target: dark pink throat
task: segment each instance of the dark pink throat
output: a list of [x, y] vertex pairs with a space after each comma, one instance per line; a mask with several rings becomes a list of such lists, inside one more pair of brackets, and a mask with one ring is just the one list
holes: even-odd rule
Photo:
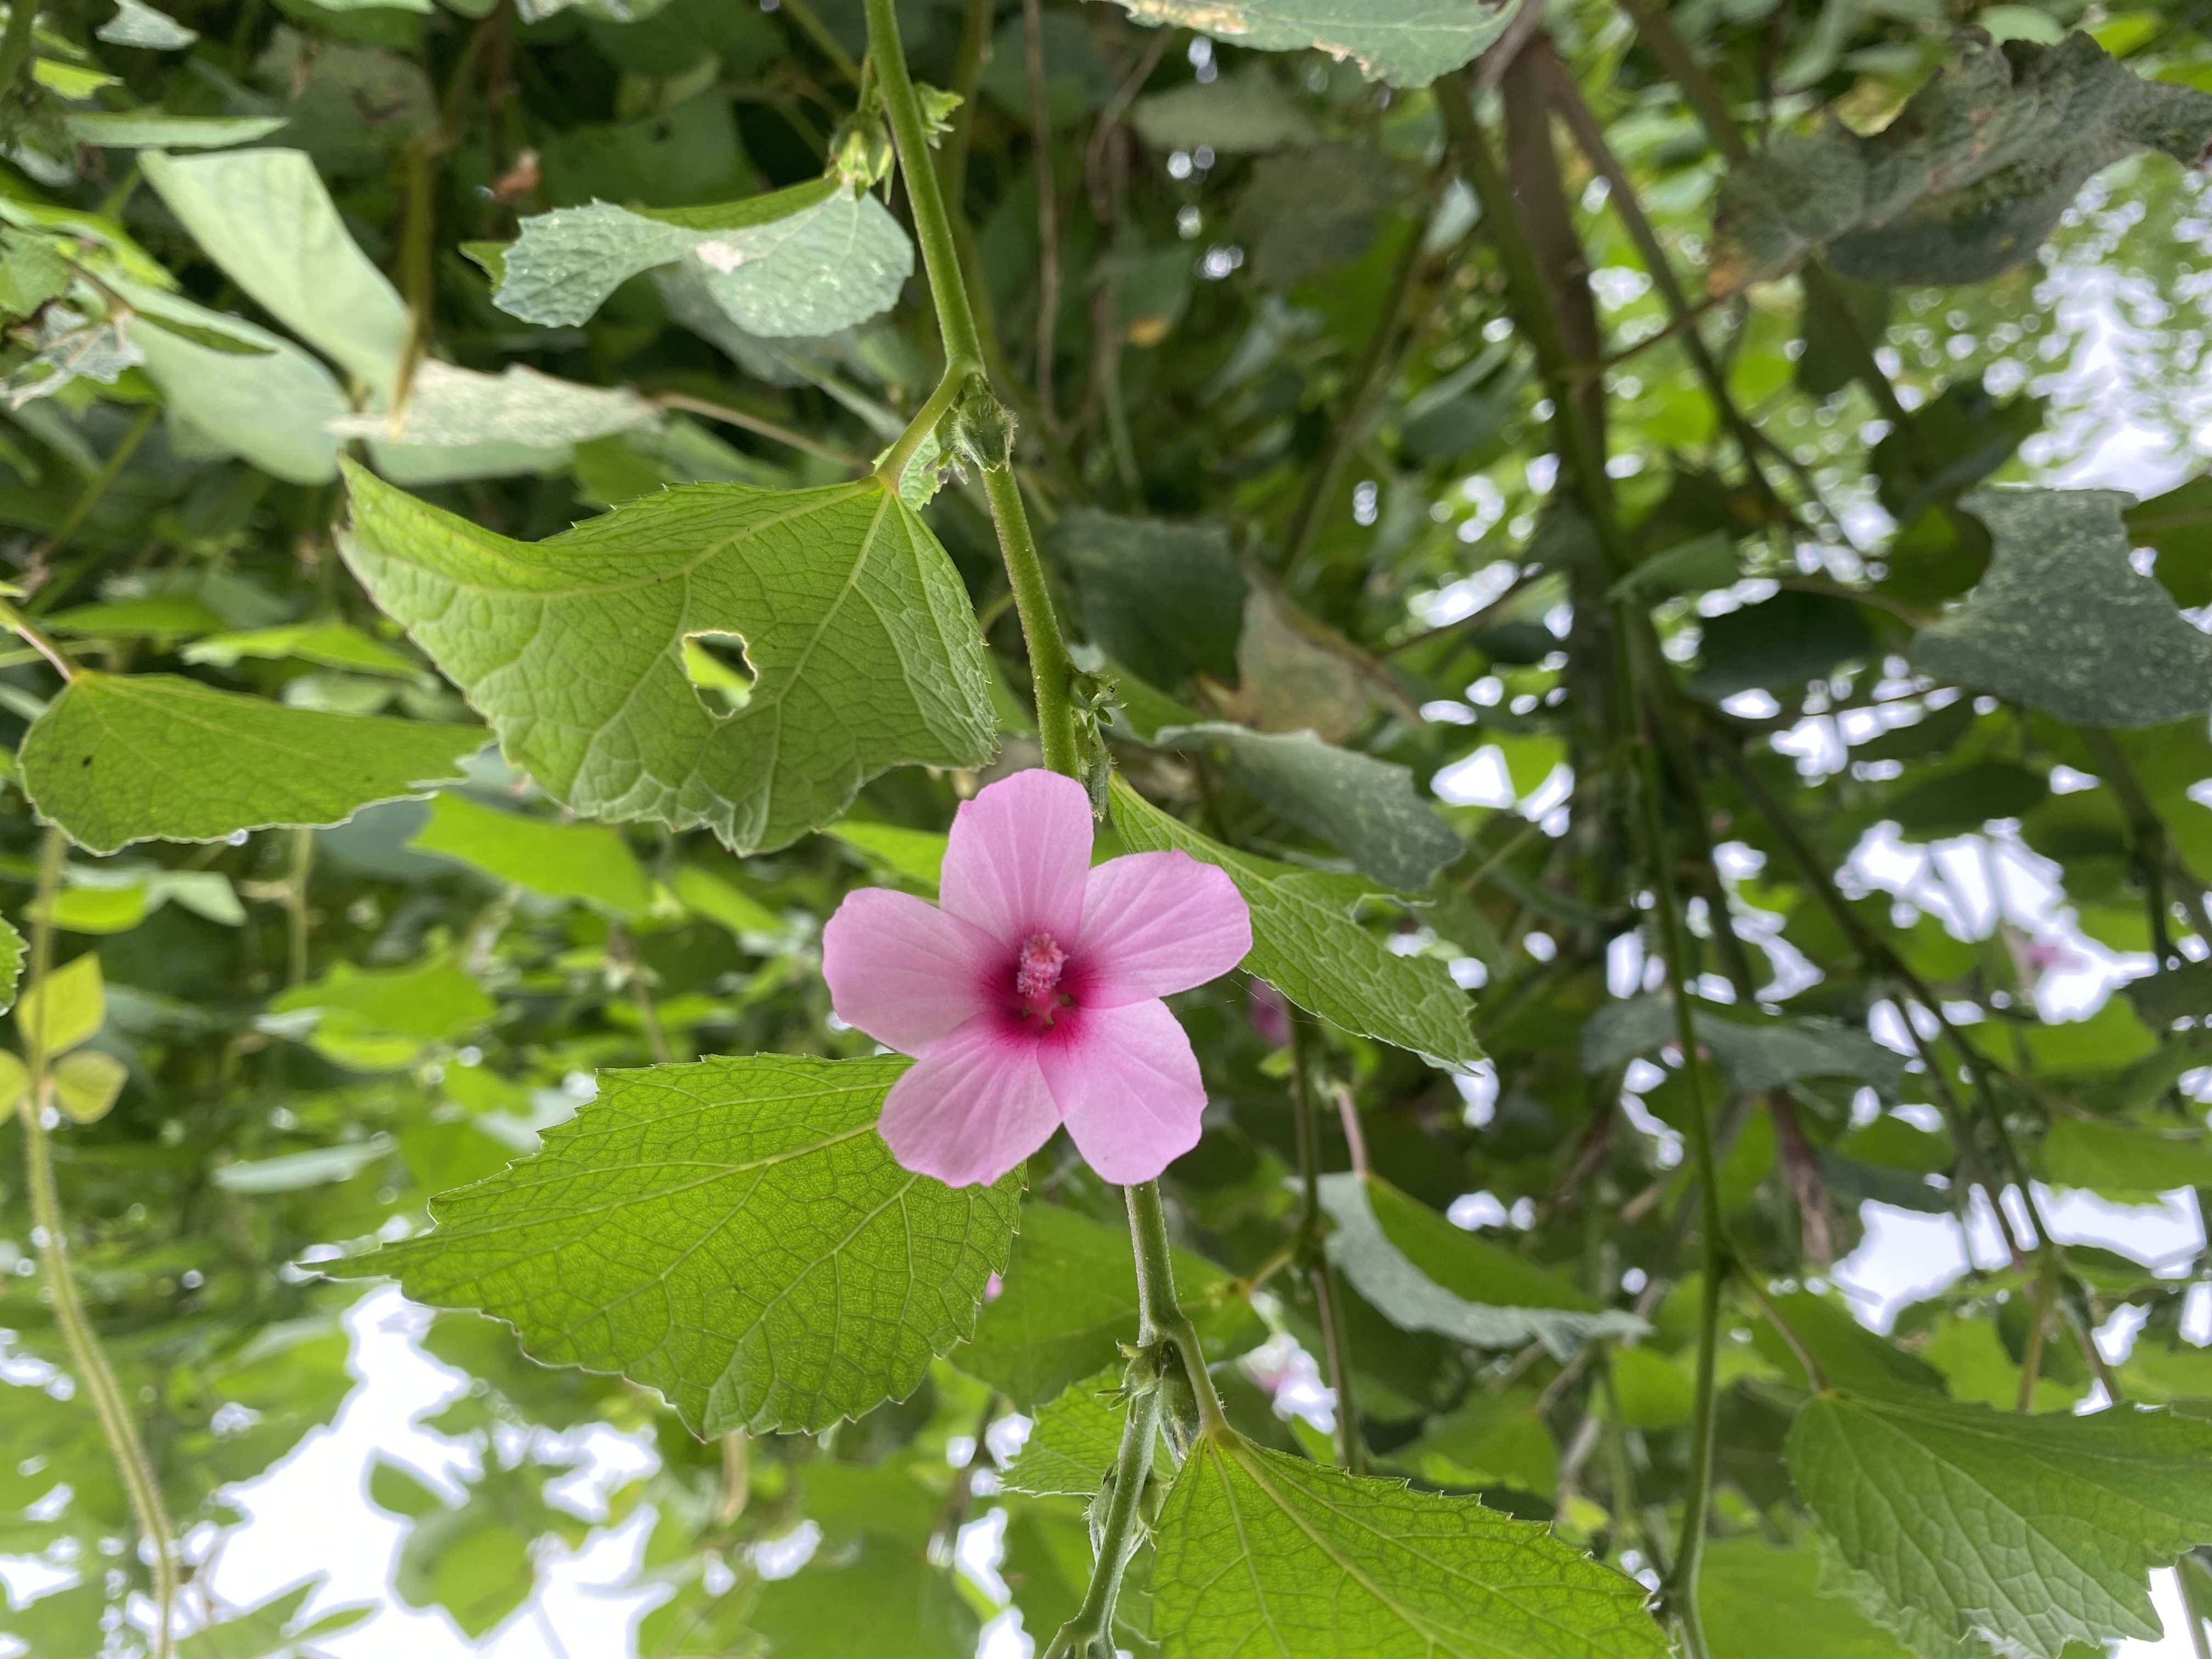
[[1016, 963], [1015, 989], [1020, 1000], [1020, 1014], [1049, 1028], [1060, 1010], [1073, 1000], [1058, 989], [1068, 960], [1066, 951], [1048, 933], [1037, 933], [1024, 939]]

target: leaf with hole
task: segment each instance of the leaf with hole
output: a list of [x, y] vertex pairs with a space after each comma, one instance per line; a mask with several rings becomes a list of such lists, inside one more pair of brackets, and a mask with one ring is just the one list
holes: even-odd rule
[[987, 1279], [1006, 1265], [1020, 1191], [1020, 1176], [957, 1192], [898, 1167], [874, 1128], [886, 1092], [910, 1062], [900, 1057], [841, 1060], [763, 1055], [601, 1073], [599, 1098], [544, 1134], [543, 1150], [497, 1176], [434, 1200], [432, 1231], [322, 1269], [346, 1278], [393, 1274], [410, 1297], [437, 1306], [475, 1308], [512, 1323], [532, 1358], [621, 1375], [660, 1391], [695, 1434], [822, 1429], [917, 1387], [933, 1357], [971, 1334]]
[[[842, 814], [863, 781], [895, 763], [975, 767], [994, 753], [996, 727], [980, 633], [957, 572], [920, 517], [873, 480], [787, 493], [727, 484], [681, 487], [625, 505], [534, 546], [514, 543], [347, 467], [354, 513], [341, 550], [366, 588], [489, 718], [509, 760], [580, 816], [650, 819], [678, 830], [705, 824], [737, 850], [780, 846]], [[684, 669], [682, 642], [704, 634], [742, 638], [754, 681], [744, 708], [708, 702]]]
[[1960, 608], [1921, 630], [1911, 653], [1917, 665], [1933, 676], [1982, 689], [2075, 724], [2112, 727], [2147, 727], [2203, 715], [2212, 708], [2212, 641], [2179, 613], [2169, 593], [2129, 564], [2130, 538], [2120, 514], [2129, 498], [2115, 490], [2019, 490], [1978, 491], [1964, 504], [1991, 530], [1996, 547], [1989, 573]]

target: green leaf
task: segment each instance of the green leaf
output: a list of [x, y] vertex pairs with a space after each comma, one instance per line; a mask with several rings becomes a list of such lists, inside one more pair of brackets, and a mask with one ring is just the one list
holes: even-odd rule
[[1084, 630], [1093, 645], [1154, 686], [1172, 691], [1201, 672], [1229, 683], [1238, 676], [1237, 651], [1249, 586], [1232, 554], [1225, 526], [1168, 523], [1078, 508], [1064, 515], [1051, 530], [1050, 550], [1072, 576]]
[[1964, 502], [1991, 530], [1996, 546], [1990, 571], [1961, 608], [1920, 631], [1912, 653], [1917, 665], [1930, 675], [1981, 688], [2077, 725], [2143, 728], [2203, 714], [2212, 707], [2212, 640], [2188, 623], [2163, 588], [2128, 564], [2130, 538], [2120, 516], [2129, 497], [2110, 490], [1984, 490]]
[[619, 832], [605, 825], [556, 822], [498, 810], [449, 790], [434, 797], [429, 817], [407, 844], [417, 850], [439, 854], [468, 864], [502, 883], [516, 884], [548, 897], [581, 899], [615, 916], [635, 917], [647, 912], [653, 903], [652, 884]]
[[301, 710], [164, 675], [128, 677], [82, 672], [30, 727], [20, 752], [23, 787], [38, 810], [87, 849], [103, 854], [139, 840], [213, 841], [244, 829], [341, 823], [365, 803], [426, 793], [424, 786], [455, 777], [459, 762], [483, 744], [481, 729]]
[[0, 917], [0, 1012], [4, 1012], [14, 1005], [26, 954], [26, 942], [19, 931], [3, 917]]
[[1357, 1291], [1402, 1329], [1435, 1331], [1481, 1348], [1517, 1347], [1536, 1340], [1563, 1358], [1592, 1336], [1636, 1334], [1647, 1328], [1631, 1314], [1605, 1309], [1567, 1282], [1468, 1231], [1376, 1177], [1340, 1171], [1321, 1177], [1322, 1201], [1335, 1227], [1327, 1243], [1328, 1255]]
[[[781, 845], [841, 815], [865, 780], [896, 763], [975, 767], [994, 752], [995, 727], [981, 639], [957, 571], [919, 516], [872, 481], [779, 493], [733, 485], [685, 486], [622, 507], [535, 546], [517, 544], [406, 495], [349, 465], [354, 520], [340, 546], [362, 582], [489, 719], [509, 759], [578, 814], [614, 819], [647, 817], [679, 830], [705, 823], [735, 849]], [[681, 642], [706, 634], [740, 637], [756, 683], [744, 708], [710, 708], [684, 672]]]
[[769, 1641], [775, 1659], [852, 1659], [863, 1654], [884, 1659], [974, 1659], [980, 1623], [947, 1572], [931, 1565], [921, 1553], [920, 1540], [904, 1546], [869, 1535], [851, 1556], [811, 1562], [798, 1573], [765, 1584], [747, 1623]]
[[1168, 1659], [1260, 1651], [1294, 1659], [1665, 1659], [1669, 1644], [1646, 1611], [1643, 1587], [1554, 1538], [1545, 1526], [1509, 1518], [1471, 1499], [1414, 1492], [1398, 1481], [1362, 1479], [1236, 1439], [1201, 1439], [1184, 1463], [1158, 1524], [1153, 1574], [1154, 1633]]
[[2041, 1145], [2045, 1175], [2054, 1182], [2118, 1197], [2149, 1198], [2163, 1192], [2195, 1186], [2212, 1187], [2212, 1143], [2201, 1127], [2173, 1126], [2173, 1121], [2090, 1121], [2072, 1117], [2057, 1117]]
[[1251, 179], [1238, 199], [1231, 225], [1236, 234], [1249, 246], [1251, 276], [1270, 287], [1288, 288], [1321, 272], [1354, 262], [1373, 245], [1380, 216], [1403, 198], [1405, 179], [1395, 164], [1365, 146], [1333, 142], [1265, 157], [1253, 166]]
[[183, 157], [149, 149], [139, 163], [168, 208], [228, 276], [278, 320], [374, 391], [390, 392], [410, 334], [406, 307], [395, 287], [367, 258], [349, 235], [310, 158], [302, 151], [272, 148]]
[[319, 1574], [263, 1602], [203, 1627], [177, 1644], [178, 1659], [313, 1659], [320, 1650], [315, 1644], [319, 1639], [349, 1628], [374, 1614], [374, 1604], [358, 1603], [338, 1607], [304, 1622], [300, 1616], [306, 1601], [321, 1587], [325, 1575]]
[[934, 891], [939, 884], [941, 867], [950, 839], [945, 833], [908, 828], [902, 825], [856, 820], [848, 817], [825, 828], [823, 833], [860, 852], [871, 863], [913, 884]]
[[1419, 87], [1468, 62], [1503, 33], [1516, 9], [1514, 1], [1469, 0], [1243, 0], [1229, 7], [1205, 0], [1121, 0], [1125, 8], [1142, 23], [1195, 28], [1239, 48], [1293, 52], [1315, 48], [1358, 62], [1366, 76], [1403, 87]]
[[2158, 556], [2153, 574], [2181, 607], [2193, 609], [2212, 602], [2212, 475], [2193, 478], [2173, 489], [2125, 510], [2123, 515], [2132, 543], [2154, 548]]
[[1000, 1485], [1006, 1490], [1035, 1497], [1062, 1495], [1089, 1499], [1099, 1492], [1103, 1477], [1116, 1460], [1127, 1407], [1115, 1396], [1122, 1380], [1121, 1367], [1111, 1367], [1073, 1383], [1033, 1412], [1030, 1431], [1020, 1450], [1002, 1472]]
[[278, 1194], [348, 1181], [391, 1156], [395, 1145], [388, 1135], [376, 1135], [366, 1139], [258, 1159], [236, 1161], [215, 1167], [209, 1178], [225, 1191], [252, 1196]]
[[[495, 376], [427, 359], [419, 363], [399, 418], [377, 411], [342, 415], [326, 424], [338, 436], [363, 438], [377, 444], [380, 465], [399, 478], [416, 479], [434, 470], [450, 476], [536, 469], [559, 460], [572, 446], [644, 425], [658, 417], [657, 407], [628, 389], [587, 386], [546, 375], [521, 364]], [[496, 445], [534, 453], [505, 461], [485, 456]], [[426, 452], [459, 451], [459, 461], [440, 460]]]
[[[1886, 1092], [1895, 1090], [1908, 1060], [1858, 1029], [1817, 1017], [1741, 1020], [1697, 1006], [1692, 1012], [1694, 1033], [1731, 1084], [1745, 1091], [1763, 1092], [1804, 1079], [1828, 1077], [1865, 1083]], [[1603, 1005], [1583, 1027], [1580, 1048], [1585, 1070], [1600, 1073], [1674, 1043], [1679, 1034], [1676, 1011], [1671, 994], [1650, 993]]]
[[1279, 815], [1339, 848], [1360, 872], [1390, 886], [1415, 891], [1427, 887], [1439, 869], [1460, 855], [1464, 845], [1415, 787], [1410, 769], [1325, 743], [1312, 732], [1267, 733], [1222, 721], [1161, 728], [1153, 741], [1171, 747], [1217, 746], [1226, 750], [1231, 769], [1238, 781]]
[[15, 1019], [27, 1048], [35, 1046], [50, 1060], [78, 1046], [97, 1032], [106, 1019], [105, 990], [98, 954], [88, 951], [47, 974], [44, 981], [26, 989], [15, 1007]]
[[64, 1115], [79, 1125], [97, 1121], [110, 1111], [128, 1078], [128, 1067], [112, 1055], [92, 1048], [64, 1055], [53, 1067], [54, 1099]]
[[[1801, 1347], [1810, 1355], [1827, 1385], [1893, 1398], [1901, 1390], [1939, 1395], [1944, 1391], [1942, 1373], [1916, 1354], [1900, 1348], [1861, 1324], [1838, 1299], [1802, 1291], [1768, 1295], [1769, 1315], [1753, 1322], [1753, 1346], [1793, 1382], [1812, 1388], [1797, 1352]], [[1789, 1328], [1786, 1339], [1776, 1322], [1778, 1318]]]
[[2041, 804], [2050, 793], [2047, 777], [2007, 760], [1983, 757], [1925, 774], [1887, 802], [1887, 814], [1915, 839], [1931, 840], [1977, 832], [1992, 817], [2021, 817]]
[[1785, 274], [1817, 252], [1844, 276], [1897, 285], [1947, 285], [1983, 282], [2033, 258], [2083, 184], [2113, 161], [2152, 148], [2193, 167], [2212, 135], [2212, 98], [2191, 88], [2140, 78], [2078, 32], [2053, 46], [1959, 34], [1960, 58], [1917, 94], [1880, 133], [1863, 138], [1832, 118], [1809, 137], [1784, 133], [1729, 174], [1719, 203], [1708, 283], [1717, 295]]
[[408, 654], [345, 623], [327, 619], [239, 632], [228, 632], [198, 640], [185, 647], [181, 654], [186, 663], [231, 667], [245, 659], [273, 659], [289, 658], [355, 672], [406, 679], [422, 679], [422, 666]]
[[497, 1012], [497, 1005], [466, 972], [448, 959], [436, 958], [410, 968], [362, 970], [344, 963], [336, 963], [323, 977], [287, 988], [270, 1004], [273, 1014], [315, 1014], [325, 1021], [339, 1018], [368, 1030], [431, 1041], [458, 1038], [487, 1024]]
[[1312, 143], [1320, 136], [1313, 119], [1286, 96], [1272, 73], [1256, 64], [1209, 83], [1194, 82], [1139, 98], [1129, 110], [1129, 125], [1154, 151], [1191, 150], [1207, 146], [1220, 155], [1255, 155]]
[[1534, 1390], [1514, 1388], [1495, 1395], [1478, 1388], [1454, 1411], [1430, 1420], [1416, 1439], [1380, 1456], [1380, 1461], [1437, 1486], [1511, 1486], [1550, 1498], [1557, 1492], [1559, 1457], [1557, 1444], [1538, 1407]]
[[1223, 847], [1155, 807], [1116, 778], [1110, 806], [1116, 829], [1131, 851], [1178, 849], [1227, 872], [1251, 910], [1255, 944], [1244, 966], [1298, 1005], [1351, 1030], [1453, 1064], [1469, 1064], [1481, 1056], [1468, 1024], [1469, 1000], [1439, 960], [1395, 955], [1381, 939], [1353, 920], [1354, 908], [1365, 900], [1387, 896], [1382, 890], [1358, 878], [1303, 870]]
[[1786, 1454], [1792, 1477], [1850, 1567], [1879, 1587], [1904, 1625], [1954, 1642], [1972, 1634], [2032, 1659], [2058, 1659], [2069, 1641], [2157, 1640], [2161, 1630], [2148, 1595], [2147, 1573], [2212, 1536], [2212, 1423], [2117, 1407], [2088, 1417], [2002, 1415], [1980, 1407], [1826, 1393], [1805, 1406], [1790, 1433]]
[[1747, 690], [1770, 689], [1792, 707], [1809, 680], [1827, 676], [1844, 665], [1867, 657], [1875, 647], [1874, 635], [1856, 603], [1835, 595], [1785, 589], [1769, 599], [1713, 618], [1702, 623], [1700, 664], [1687, 683], [1692, 696], [1716, 702]]
[[873, 1127], [885, 1094], [909, 1062], [899, 1058], [829, 1060], [766, 1055], [600, 1073], [600, 1098], [545, 1134], [543, 1150], [500, 1175], [434, 1201], [434, 1231], [323, 1269], [343, 1278], [394, 1273], [410, 1297], [438, 1306], [477, 1308], [514, 1324], [532, 1358], [620, 1374], [662, 1392], [694, 1433], [820, 1428], [915, 1389], [933, 1356], [969, 1334], [988, 1276], [1005, 1265], [1020, 1191], [1018, 1174], [990, 1187], [954, 1191], [897, 1167]]
[[1698, 1599], [1712, 1659], [1773, 1659], [1786, 1653], [1792, 1659], [1908, 1659], [1908, 1650], [1846, 1601], [1822, 1592], [1820, 1557], [1810, 1548], [1781, 1549], [1754, 1535], [1710, 1540], [1705, 1548]]
[[287, 124], [284, 117], [173, 117], [156, 111], [121, 113], [72, 113], [64, 119], [69, 136], [80, 143], [107, 148], [220, 149], [254, 143], [283, 129]]
[[[338, 384], [322, 362], [292, 342], [250, 323], [118, 278], [111, 284], [147, 319], [172, 325], [137, 329], [133, 340], [145, 357], [144, 370], [161, 389], [168, 414], [221, 452], [234, 454], [289, 482], [315, 484], [334, 477], [339, 440], [327, 427], [351, 408]], [[184, 331], [211, 332], [258, 349], [252, 355], [219, 348]]]
[[[983, 1309], [971, 1344], [952, 1357], [958, 1368], [996, 1387], [1018, 1407], [1051, 1400], [1077, 1382], [1115, 1363], [1118, 1343], [1135, 1341], [1139, 1328], [1133, 1249], [1127, 1229], [1103, 1225], [1058, 1206], [1035, 1204], [1024, 1211], [1001, 1294]], [[1209, 1360], [1231, 1357], [1264, 1342], [1267, 1330], [1226, 1273], [1200, 1256], [1176, 1249], [1172, 1260], [1180, 1298], [1197, 1325]]]
[[2155, 1030], [2166, 1030], [2179, 1019], [2212, 1019], [2212, 959], [2171, 968], [2124, 983], [2120, 989], [2145, 1024]]
[[160, 51], [176, 51], [190, 46], [200, 38], [198, 33], [140, 0], [117, 0], [118, 10], [94, 32], [97, 39], [114, 45]]
[[495, 302], [514, 316], [548, 325], [579, 325], [589, 319], [623, 282], [647, 270], [689, 258], [701, 265], [705, 289], [729, 319], [752, 334], [770, 337], [820, 336], [856, 325], [894, 305], [914, 266], [913, 244], [873, 195], [842, 189], [834, 176], [722, 206], [638, 212], [598, 201], [521, 221], [520, 239], [507, 247]]

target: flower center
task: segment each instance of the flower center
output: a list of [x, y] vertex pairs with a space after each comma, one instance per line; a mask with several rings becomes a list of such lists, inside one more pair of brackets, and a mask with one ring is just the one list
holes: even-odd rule
[[1049, 998], [1059, 984], [1067, 958], [1066, 953], [1048, 933], [1038, 933], [1029, 937], [1023, 944], [1017, 964], [1016, 988], [1024, 1000], [1033, 1002]]

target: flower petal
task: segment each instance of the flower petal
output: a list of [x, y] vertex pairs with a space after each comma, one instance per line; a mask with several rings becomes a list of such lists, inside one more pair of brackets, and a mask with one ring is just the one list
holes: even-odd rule
[[1150, 1180], [1198, 1142], [1206, 1097], [1199, 1066], [1188, 1036], [1164, 1002], [1153, 1000], [1110, 1009], [1085, 1009], [1065, 1023], [1066, 1038], [1040, 1043], [1036, 1054], [1058, 1111], [1083, 1156], [1103, 1179], [1125, 1185]]
[[956, 1187], [992, 1182], [1022, 1163], [1049, 1139], [1060, 1119], [1037, 1060], [1036, 1038], [987, 1015], [933, 1043], [891, 1088], [879, 1121], [879, 1130], [900, 1165]]
[[981, 930], [911, 895], [872, 887], [850, 892], [823, 929], [823, 968], [838, 1017], [890, 1048], [914, 1054], [985, 1011], [984, 981], [994, 967], [1004, 966], [1005, 950]]
[[1226, 872], [1179, 851], [1161, 851], [1115, 857], [1089, 872], [1081, 929], [1073, 953], [1084, 976], [1079, 998], [1085, 1007], [1110, 1008], [1186, 989], [1206, 982], [1237, 966], [1252, 947], [1249, 908]]
[[992, 783], [959, 807], [950, 836], [940, 881], [941, 902], [947, 910], [1016, 947], [1029, 935], [1043, 931], [1066, 946], [1080, 927], [1092, 842], [1092, 820], [1088, 795], [1079, 782], [1042, 769], [1029, 769]]

